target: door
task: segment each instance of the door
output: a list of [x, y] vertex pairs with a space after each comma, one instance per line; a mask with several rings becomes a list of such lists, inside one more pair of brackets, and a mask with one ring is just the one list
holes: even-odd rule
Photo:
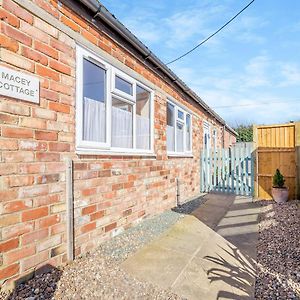
[[[208, 122], [204, 121], [203, 124], [203, 149], [207, 158], [210, 158], [211, 154], [211, 142], [210, 129], [210, 125]], [[210, 189], [211, 183], [211, 166], [208, 162], [208, 166], [205, 169], [202, 175], [203, 175], [204, 182], [205, 182], [208, 189]]]
[[207, 149], [209, 153], [210, 152], [211, 146], [210, 128], [210, 126], [208, 122], [204, 122], [203, 125], [203, 142], [204, 148], [206, 151]]

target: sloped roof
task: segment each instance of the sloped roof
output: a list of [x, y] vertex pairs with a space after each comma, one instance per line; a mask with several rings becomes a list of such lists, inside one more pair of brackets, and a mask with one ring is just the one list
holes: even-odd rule
[[95, 14], [94, 18], [99, 18], [114, 30], [118, 32], [123, 38], [143, 56], [145, 60], [151, 61], [154, 65], [157, 70], [159, 70], [166, 75], [170, 79], [173, 84], [178, 86], [183, 92], [199, 104], [206, 111], [211, 115], [219, 122], [226, 127], [226, 129], [235, 135], [237, 135], [236, 131], [235, 131], [227, 124], [223, 118], [222, 118], [202, 100], [193, 90], [189, 88], [187, 84], [181, 79], [165, 64], [140, 40], [124, 25], [120, 21], [101, 3], [97, 0], [79, 0]]

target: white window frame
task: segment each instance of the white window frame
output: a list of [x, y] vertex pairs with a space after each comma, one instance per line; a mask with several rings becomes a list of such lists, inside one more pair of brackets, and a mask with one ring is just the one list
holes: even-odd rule
[[[135, 102], [136, 85], [135, 82], [136, 82], [134, 79], [123, 72], [115, 68], [112, 68], [112, 73], [111, 71], [112, 76], [111, 80], [112, 84], [111, 83], [112, 88], [111, 92], [123, 98], [125, 98], [133, 102]], [[116, 76], [126, 81], [131, 84], [132, 84], [132, 89], [133, 95], [128, 94], [116, 88], [115, 82]]]
[[216, 151], [218, 147], [217, 148], [217, 143], [218, 135], [217, 128], [214, 128], [213, 131], [214, 147], [214, 151], [216, 152]]
[[[192, 138], [193, 134], [192, 133], [192, 114], [188, 112], [186, 112], [185, 117], [185, 124], [187, 121], [187, 115], [191, 116], [190, 117], [190, 150], [186, 150], [188, 154], [189, 153], [192, 153], [193, 149], [192, 146], [193, 148]], [[186, 139], [186, 135], [185, 138]], [[186, 140], [185, 141], [186, 144]], [[185, 131], [186, 133], [186, 130]], [[187, 145], [186, 146], [187, 148]]]
[[[209, 122], [205, 121], [203, 121], [203, 149], [208, 150], [210, 154], [211, 147], [212, 149], [211, 140], [211, 126]], [[208, 142], [207, 145], [209, 147], [204, 148], [205, 144], [205, 133], [209, 134], [208, 135], [209, 144]]]
[[[192, 113], [190, 112], [182, 106], [179, 105], [173, 101], [169, 99], [167, 99], [167, 103], [170, 103], [173, 107], [174, 105], [174, 124], [175, 128], [174, 133], [174, 143], [175, 143], [174, 147], [175, 151], [171, 151], [167, 150], [167, 155], [170, 156], [192, 156], [193, 142], [193, 138], [192, 140], [193, 134]], [[183, 151], [177, 151], [177, 122], [183, 124], [183, 130], [184, 134], [183, 139]], [[186, 138], [186, 115], [190, 115], [190, 126], [191, 128], [190, 133], [190, 137], [191, 149], [187, 151]], [[183, 113], [183, 119], [179, 118], [178, 115], [178, 111], [184, 112]]]
[[[150, 152], [154, 153], [154, 91], [146, 85], [141, 82], [137, 81], [135, 87], [135, 93], [136, 91], [136, 87], [137, 85], [144, 89], [150, 93], [150, 150], [151, 148]], [[143, 151], [143, 149], [138, 149], [139, 151]], [[135, 114], [136, 112], [136, 106], [135, 108]], [[135, 138], [134, 141], [136, 142]]]
[[[76, 152], [80, 154], [100, 154], [143, 155], [154, 155], [154, 94], [153, 90], [141, 82], [136, 80], [108, 63], [100, 57], [89, 50], [88, 50], [78, 45], [76, 47]], [[106, 70], [106, 133], [106, 142], [104, 143], [83, 140], [83, 86], [82, 82], [83, 74], [83, 59], [86, 58]], [[133, 105], [133, 148], [127, 148], [111, 147], [111, 117], [112, 97]], [[150, 149], [140, 149], [136, 148], [136, 86], [138, 85], [150, 93]], [[133, 96], [123, 92], [115, 88], [115, 77], [116, 75], [133, 84]]]
[[[109, 119], [110, 119], [111, 103], [111, 98], [109, 94], [110, 88], [110, 66], [104, 61], [97, 56], [92, 53], [81, 47], [77, 47], [76, 56], [76, 146], [79, 150], [81, 148], [94, 149], [98, 149], [100, 148], [105, 149], [109, 149], [110, 138], [110, 133], [111, 131]], [[106, 142], [102, 143], [101, 142], [89, 141], [83, 140], [83, 86], [82, 82], [83, 76], [83, 60], [86, 59], [106, 70], [106, 80], [107, 78], [106, 87], [106, 125]]]

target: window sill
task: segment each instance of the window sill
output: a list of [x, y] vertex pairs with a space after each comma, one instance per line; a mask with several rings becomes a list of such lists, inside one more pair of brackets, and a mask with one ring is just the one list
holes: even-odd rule
[[176, 157], [189, 158], [193, 158], [193, 154], [191, 153], [168, 153], [170, 152], [167, 153], [168, 157]]
[[89, 155], [94, 156], [92, 155], [103, 156], [129, 156], [127, 157], [136, 156], [141, 156], [145, 157], [156, 158], [156, 154], [154, 152], [132, 151], [125, 151], [105, 150], [87, 149], [77, 148], [76, 150], [76, 154], [81, 155]]

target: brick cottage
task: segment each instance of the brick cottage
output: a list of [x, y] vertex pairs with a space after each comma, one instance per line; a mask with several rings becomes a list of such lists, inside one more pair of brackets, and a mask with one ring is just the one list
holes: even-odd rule
[[[200, 192], [200, 152], [203, 147], [228, 147], [235, 142], [236, 133], [120, 22], [95, 0], [0, 0], [1, 27], [0, 32], [0, 264], [0, 284], [8, 287], [33, 275], [34, 271], [45, 265], [59, 266], [68, 260], [67, 251], [71, 237], [74, 243], [75, 256], [95, 248], [102, 242], [135, 224], [144, 218], [174, 207], [178, 201], [183, 202], [196, 197]], [[68, 159], [73, 160], [73, 176], [69, 183], [67, 163]], [[73, 212], [67, 213], [67, 198], [73, 200]], [[74, 239], [68, 230], [73, 221]]]

